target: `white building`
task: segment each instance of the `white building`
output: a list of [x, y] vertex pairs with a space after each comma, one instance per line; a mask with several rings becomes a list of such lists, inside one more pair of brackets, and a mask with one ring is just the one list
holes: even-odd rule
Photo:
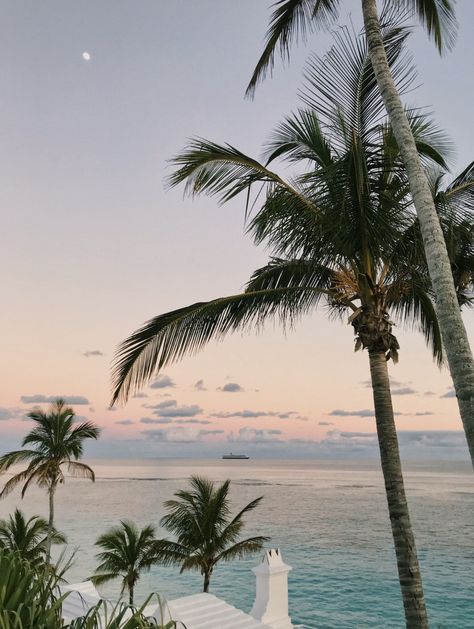
[[[144, 614], [161, 622], [171, 619], [182, 622], [189, 629], [294, 629], [288, 614], [288, 574], [291, 568], [283, 562], [280, 551], [276, 549], [266, 551], [261, 563], [253, 569], [256, 579], [256, 591], [255, 600], [250, 614], [245, 613], [213, 595], [208, 593], [197, 594], [167, 601], [164, 612], [156, 605], [147, 607]], [[66, 586], [61, 589], [72, 593], [63, 602], [63, 619], [69, 621], [86, 614], [88, 610], [99, 602], [100, 596], [90, 581]]]

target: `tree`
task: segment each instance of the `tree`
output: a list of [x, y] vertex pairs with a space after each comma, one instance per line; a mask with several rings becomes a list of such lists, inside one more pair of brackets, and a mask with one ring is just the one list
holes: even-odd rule
[[75, 413], [72, 408], [66, 406], [64, 400], [59, 399], [51, 405], [49, 414], [37, 408], [28, 413], [28, 417], [35, 423], [34, 428], [23, 438], [22, 447], [31, 446], [31, 448], [12, 451], [0, 457], [0, 474], [8, 471], [13, 465], [28, 462], [28, 467], [8, 480], [0, 494], [0, 498], [5, 497], [20, 484], [23, 484], [21, 496], [23, 498], [29, 486], [34, 483], [48, 492], [49, 500], [49, 515], [46, 548], [46, 562], [50, 561], [52, 539], [54, 527], [54, 499], [57, 486], [65, 482], [64, 466], [70, 475], [95, 480], [94, 471], [87, 465], [79, 461], [83, 454], [84, 440], [89, 439], [97, 439], [100, 433], [99, 428], [92, 423], [87, 421], [74, 426]]
[[112, 528], [97, 539], [95, 545], [103, 550], [97, 556], [101, 563], [96, 570], [96, 574], [90, 579], [97, 585], [108, 582], [118, 577], [122, 577], [122, 593], [127, 589], [129, 593], [129, 604], [134, 605], [134, 590], [142, 572], [147, 571], [156, 563], [155, 548], [155, 528], [151, 525], [146, 526], [140, 531], [133, 522], [122, 520], [119, 526]]
[[[0, 520], [0, 547], [18, 553], [23, 559], [29, 562], [33, 567], [44, 563], [45, 559], [48, 539], [49, 526], [47, 521], [39, 516], [33, 516], [27, 520], [24, 515], [19, 509], [15, 509], [14, 514], [9, 516], [8, 520]], [[51, 530], [51, 544], [66, 544], [66, 537], [54, 528]]]
[[[348, 315], [356, 336], [356, 348], [368, 349], [378, 438], [407, 625], [414, 628], [428, 626], [419, 567], [404, 488], [386, 361], [398, 359], [398, 341], [393, 333], [391, 316], [419, 325], [439, 362], [442, 356], [442, 346], [419, 229], [400, 152], [391, 126], [384, 120], [383, 107], [364, 40], [351, 38], [344, 29], [336, 34], [336, 44], [324, 58], [312, 60], [306, 73], [305, 106], [284, 121], [273, 135], [267, 147], [267, 161], [263, 164], [228, 145], [221, 146], [205, 140], [194, 140], [174, 161], [177, 168], [170, 183], [186, 182], [187, 192], [215, 195], [223, 203], [244, 192], [247, 196], [247, 208], [259, 207], [248, 226], [257, 243], [265, 242], [275, 256], [265, 268], [256, 271], [243, 293], [191, 305], [153, 318], [121, 344], [114, 359], [114, 400], [123, 399], [167, 365], [203, 348], [210, 340], [223, 338], [229, 333], [262, 325], [267, 318], [278, 318], [289, 325], [325, 300], [332, 313]], [[463, 225], [471, 225], [472, 195], [474, 188], [474, 168], [473, 164], [442, 192], [440, 174], [446, 172], [446, 142], [442, 134], [416, 109], [407, 112], [420, 155], [432, 174], [433, 190], [446, 229], [450, 226], [458, 236]], [[388, 28], [385, 32], [385, 44], [392, 71], [401, 89], [408, 89], [415, 76], [402, 52], [407, 33], [403, 28]], [[268, 167], [280, 157], [297, 166], [297, 174], [289, 182]], [[472, 287], [472, 265], [470, 273], [458, 273], [459, 300], [469, 302], [468, 292]], [[464, 250], [464, 262], [473, 260], [472, 233], [466, 226], [464, 240], [471, 243]]]
[[165, 565], [181, 565], [181, 572], [188, 570], [199, 570], [203, 578], [203, 591], [208, 592], [211, 577], [216, 564], [221, 561], [229, 561], [259, 552], [270, 537], [256, 536], [242, 540], [238, 539], [244, 526], [244, 516], [257, 507], [261, 501], [262, 497], [253, 500], [239, 511], [235, 516], [231, 518], [228, 493], [230, 485], [229, 479], [219, 486], [205, 478], [193, 476], [190, 479], [191, 490], [179, 490], [174, 494], [177, 499], [164, 502], [168, 512], [160, 521], [161, 526], [176, 536], [176, 541], [159, 540], [156, 545], [156, 555], [158, 560]]
[[[449, 257], [429, 185], [404, 106], [396, 86], [384, 45], [382, 33], [385, 15], [379, 16], [376, 0], [361, 0], [363, 17], [370, 58], [380, 90], [406, 170], [415, 208], [419, 219], [430, 278], [434, 289], [436, 310], [471, 458], [474, 467], [474, 360], [467, 334], [461, 315], [451, 272]], [[333, 22], [339, 15], [340, 0], [276, 0], [266, 37], [266, 45], [255, 69], [246, 93], [252, 95], [258, 83], [273, 66], [276, 49], [280, 49], [282, 55], [288, 58], [292, 41], [305, 36], [307, 30]], [[449, 0], [392, 0], [386, 4], [395, 11], [402, 9], [417, 16], [440, 51], [451, 46], [456, 34], [456, 25], [453, 3]]]

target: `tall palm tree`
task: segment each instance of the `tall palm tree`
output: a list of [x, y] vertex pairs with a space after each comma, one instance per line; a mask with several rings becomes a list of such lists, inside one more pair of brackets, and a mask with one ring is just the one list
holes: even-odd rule
[[[420, 572], [405, 494], [386, 361], [398, 358], [398, 342], [393, 333], [391, 316], [419, 325], [438, 360], [442, 360], [442, 347], [418, 225], [401, 156], [391, 125], [387, 123], [364, 39], [352, 39], [345, 30], [335, 34], [336, 44], [324, 58], [312, 60], [306, 74], [305, 106], [282, 123], [267, 145], [267, 160], [264, 164], [229, 146], [196, 139], [175, 161], [178, 168], [170, 183], [186, 182], [188, 192], [216, 195], [223, 203], [244, 191], [248, 200], [256, 187], [256, 201], [247, 200], [247, 208], [260, 207], [248, 226], [257, 243], [267, 242], [275, 257], [262, 269], [255, 272], [243, 293], [195, 304], [153, 318], [122, 343], [115, 357], [113, 401], [125, 399], [163, 367], [203, 348], [212, 339], [220, 339], [232, 332], [258, 326], [272, 316], [291, 324], [325, 300], [333, 313], [348, 314], [356, 336], [356, 348], [368, 349], [379, 445], [407, 627], [427, 627], [427, 619]], [[438, 175], [435, 192], [439, 212], [457, 233], [472, 209], [474, 168], [473, 164], [442, 192]], [[419, 111], [408, 111], [411, 127], [425, 165], [436, 163], [440, 173], [447, 171], [442, 155], [447, 147], [442, 135]], [[391, 27], [385, 31], [385, 44], [393, 73], [401, 90], [408, 88], [414, 76], [402, 51], [407, 32]], [[282, 157], [305, 172], [287, 180], [269, 168], [270, 162]], [[460, 297], [472, 289], [473, 272], [458, 285]], [[465, 257], [473, 261], [472, 237]]]
[[262, 497], [253, 500], [232, 517], [228, 498], [230, 483], [229, 479], [219, 486], [207, 479], [193, 475], [190, 479], [191, 490], [180, 490], [174, 494], [177, 499], [164, 502], [169, 513], [161, 519], [160, 525], [176, 536], [176, 541], [159, 540], [156, 545], [157, 560], [166, 565], [181, 565], [181, 572], [188, 570], [199, 570], [203, 578], [203, 591], [208, 592], [211, 577], [216, 564], [221, 561], [229, 561], [249, 555], [261, 550], [264, 543], [271, 538], [263, 536], [255, 536], [243, 540], [239, 539], [244, 523], [243, 517], [257, 507], [261, 501]]
[[90, 579], [97, 585], [106, 583], [118, 577], [122, 577], [122, 593], [128, 590], [129, 596], [129, 604], [134, 605], [134, 590], [142, 572], [148, 571], [156, 563], [155, 546], [156, 540], [154, 527], [150, 524], [139, 530], [133, 522], [122, 520], [120, 525], [111, 529], [99, 537], [94, 544], [103, 550], [97, 556], [101, 563], [97, 566], [96, 573]]
[[[5, 497], [19, 485], [23, 484], [21, 496], [23, 498], [29, 486], [34, 483], [48, 492], [49, 500], [49, 515], [46, 548], [46, 562], [50, 561], [52, 537], [54, 526], [54, 499], [57, 486], [65, 482], [64, 467], [71, 476], [86, 478], [95, 481], [94, 471], [87, 465], [79, 461], [83, 454], [84, 440], [89, 439], [97, 439], [100, 433], [100, 429], [91, 422], [87, 421], [74, 426], [75, 413], [61, 398], [52, 404], [48, 413], [38, 408], [28, 413], [28, 417], [34, 422], [34, 427], [24, 438], [22, 442], [23, 449], [10, 452], [0, 457], [0, 474], [8, 471], [13, 465], [28, 462], [28, 467], [8, 480], [0, 494], [0, 498]], [[24, 446], [31, 446], [28, 450]]]
[[[428, 268], [435, 295], [436, 310], [469, 450], [472, 463], [474, 467], [474, 360], [467, 334], [458, 305], [456, 291], [452, 276], [449, 257], [427, 177], [421, 161], [412, 129], [391, 69], [382, 34], [385, 15], [379, 16], [376, 0], [361, 0], [364, 25], [369, 48], [369, 54], [376, 78], [406, 170], [414, 205], [419, 218]], [[319, 26], [330, 24], [338, 17], [341, 0], [276, 0], [266, 36], [266, 45], [255, 69], [246, 93], [252, 95], [258, 83], [273, 66], [275, 53], [279, 47], [282, 56], [288, 58], [292, 41], [305, 37], [307, 31]], [[456, 23], [453, 4], [450, 0], [388, 0], [384, 5], [394, 12], [401, 9], [417, 16], [440, 51], [451, 46], [456, 34]]]
[[[48, 522], [40, 516], [33, 516], [27, 520], [24, 515], [19, 509], [15, 509], [14, 514], [9, 516], [8, 520], [4, 519], [0, 520], [0, 547], [14, 552], [18, 552], [20, 556], [34, 566], [44, 563], [45, 559], [48, 538], [49, 528]], [[66, 537], [53, 527], [50, 537], [52, 544], [66, 544]]]

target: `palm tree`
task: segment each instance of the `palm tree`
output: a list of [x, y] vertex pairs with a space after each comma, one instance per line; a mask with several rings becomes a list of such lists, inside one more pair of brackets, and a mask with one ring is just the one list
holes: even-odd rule
[[[384, 45], [382, 31], [386, 15], [378, 16], [377, 0], [361, 0], [363, 17], [370, 58], [383, 101], [387, 111], [406, 171], [414, 204], [420, 223], [428, 269], [435, 295], [436, 310], [471, 458], [474, 467], [474, 360], [457, 300], [456, 290], [452, 277], [449, 257], [427, 177], [420, 158], [416, 141], [394, 77]], [[300, 37], [304, 38], [308, 30], [333, 22], [339, 15], [340, 0], [276, 0], [266, 37], [266, 45], [255, 69], [247, 90], [247, 95], [252, 95], [258, 83], [273, 66], [276, 49], [280, 48], [282, 56], [288, 58], [292, 42]], [[456, 23], [453, 4], [450, 0], [391, 0], [387, 4], [393, 16], [400, 8], [417, 16], [434, 40], [439, 51], [452, 46], [456, 33]]]
[[181, 572], [188, 570], [199, 570], [203, 578], [203, 591], [208, 592], [211, 577], [216, 564], [221, 561], [229, 561], [249, 555], [261, 550], [264, 543], [271, 538], [263, 536], [255, 536], [240, 541], [239, 537], [244, 525], [243, 517], [258, 506], [262, 497], [253, 500], [239, 511], [235, 516], [231, 516], [228, 496], [230, 484], [229, 479], [217, 487], [210, 480], [193, 475], [190, 479], [191, 490], [179, 490], [174, 494], [177, 499], [164, 502], [169, 513], [160, 520], [160, 525], [176, 536], [176, 541], [158, 540], [156, 547], [157, 560], [166, 565], [181, 565]]
[[[33, 516], [27, 520], [24, 515], [19, 509], [15, 509], [14, 514], [9, 516], [8, 520], [0, 520], [0, 547], [14, 552], [18, 552], [20, 556], [34, 566], [44, 563], [45, 559], [48, 538], [49, 526], [47, 521], [39, 516]], [[66, 544], [66, 537], [54, 528], [51, 530], [51, 544]]]
[[96, 585], [106, 583], [118, 577], [122, 577], [122, 593], [128, 590], [129, 594], [129, 604], [134, 605], [134, 589], [142, 572], [148, 571], [156, 563], [155, 548], [156, 539], [154, 526], [148, 525], [139, 530], [133, 522], [122, 520], [120, 525], [111, 529], [99, 537], [94, 544], [103, 550], [97, 556], [101, 563], [100, 563], [91, 579]]
[[[131, 390], [136, 390], [165, 366], [203, 348], [212, 339], [220, 339], [232, 332], [259, 326], [272, 316], [290, 324], [325, 300], [333, 313], [348, 315], [356, 336], [356, 348], [368, 349], [380, 452], [405, 612], [408, 627], [427, 627], [427, 619], [416, 549], [405, 494], [387, 370], [387, 359], [397, 360], [399, 348], [390, 316], [418, 324], [439, 361], [442, 355], [442, 347], [417, 220], [412, 208], [407, 178], [393, 130], [385, 119], [365, 40], [350, 38], [345, 30], [336, 34], [336, 44], [323, 59], [313, 59], [306, 73], [305, 106], [282, 123], [267, 146], [267, 160], [264, 164], [229, 146], [196, 139], [174, 162], [179, 168], [171, 178], [172, 185], [185, 181], [188, 192], [216, 195], [223, 203], [244, 191], [248, 200], [257, 187], [256, 201], [247, 200], [247, 208], [260, 207], [248, 226], [257, 243], [267, 242], [275, 257], [262, 269], [256, 271], [243, 293], [194, 304], [153, 318], [122, 343], [115, 356], [113, 401], [126, 400]], [[408, 111], [411, 127], [425, 165], [438, 163], [436, 200], [445, 225], [452, 224], [455, 233], [468, 219], [474, 187], [474, 168], [473, 164], [441, 193], [439, 173], [447, 172], [442, 153], [447, 147], [442, 135], [419, 111]], [[407, 32], [396, 27], [385, 30], [385, 43], [393, 74], [402, 90], [409, 87], [414, 76], [402, 51]], [[268, 167], [271, 162], [282, 157], [299, 167], [298, 172], [309, 163], [309, 170], [288, 181]], [[460, 298], [472, 289], [473, 271], [458, 285]], [[473, 261], [472, 231], [471, 247], [464, 258]]]
[[20, 484], [23, 484], [21, 496], [23, 498], [29, 486], [34, 482], [49, 493], [49, 515], [46, 548], [46, 561], [50, 562], [51, 547], [54, 525], [54, 499], [57, 485], [65, 483], [64, 466], [70, 475], [95, 480], [94, 471], [87, 465], [79, 461], [83, 454], [84, 440], [89, 439], [97, 439], [100, 433], [100, 429], [91, 422], [87, 421], [74, 426], [75, 413], [72, 408], [66, 406], [64, 400], [58, 399], [52, 405], [48, 414], [38, 408], [28, 413], [28, 417], [34, 422], [35, 426], [23, 439], [22, 446], [31, 446], [31, 448], [12, 451], [0, 457], [0, 473], [8, 471], [12, 465], [28, 462], [28, 467], [8, 480], [0, 494], [0, 498], [5, 497]]

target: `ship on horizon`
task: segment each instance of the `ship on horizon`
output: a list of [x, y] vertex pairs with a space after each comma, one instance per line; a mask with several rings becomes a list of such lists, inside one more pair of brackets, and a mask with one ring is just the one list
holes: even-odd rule
[[250, 457], [248, 455], [244, 454], [235, 454], [231, 452], [232, 453], [226, 454], [225, 453], [222, 457], [222, 459], [233, 459], [248, 460]]

